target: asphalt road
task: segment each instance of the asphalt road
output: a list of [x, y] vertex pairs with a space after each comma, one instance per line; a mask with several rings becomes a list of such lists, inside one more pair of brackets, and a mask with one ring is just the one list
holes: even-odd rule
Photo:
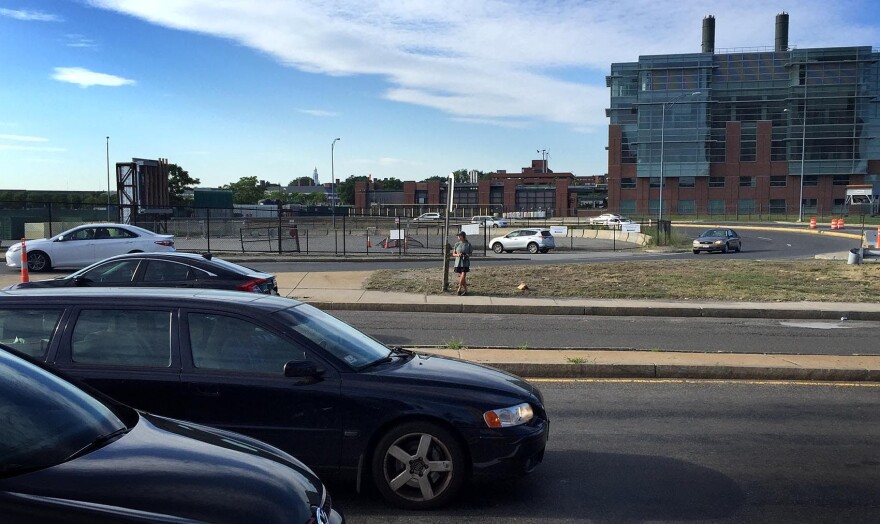
[[786, 320], [695, 318], [621, 317], [540, 315], [449, 314], [335, 310], [330, 313], [387, 344], [407, 346], [442, 346], [454, 341], [468, 347], [557, 348], [600, 348], [713, 352], [843, 355], [862, 354], [880, 355], [880, 322]]
[[444, 510], [418, 513], [389, 508], [373, 490], [358, 495], [348, 485], [330, 485], [335, 503], [345, 511], [348, 521], [367, 524], [484, 522], [491, 523], [674, 522], [880, 522], [880, 390], [877, 385], [693, 382], [557, 381], [536, 383], [543, 391], [551, 420], [551, 433], [545, 460], [533, 474], [517, 481], [471, 486], [459, 501]]
[[[831, 253], [844, 253], [858, 244], [856, 240], [828, 235], [819, 235], [786, 231], [769, 231], [739, 230], [743, 240], [743, 252], [724, 254], [717, 253], [694, 255], [689, 251], [675, 253], [671, 252], [645, 252], [630, 244], [626, 248], [613, 250], [609, 241], [596, 241], [593, 247], [576, 250], [556, 250], [546, 254], [531, 255], [525, 252], [516, 252], [509, 254], [496, 254], [489, 250], [484, 258], [481, 249], [477, 246], [475, 258], [472, 262], [473, 270], [477, 273], [480, 266], [534, 264], [584, 263], [662, 259], [688, 260], [698, 257], [720, 260], [794, 259], [811, 258], [818, 254]], [[386, 250], [374, 250], [366, 258], [363, 252], [359, 256], [368, 260], [353, 261], [340, 257], [336, 260], [323, 260], [309, 261], [307, 256], [294, 262], [247, 262], [249, 266], [268, 272], [289, 271], [344, 271], [407, 268], [427, 268], [442, 267], [442, 260], [418, 260], [399, 256]], [[694, 237], [708, 226], [677, 226], [675, 230]], [[565, 239], [559, 239], [558, 244], [563, 245]], [[853, 228], [850, 233], [857, 232]]]

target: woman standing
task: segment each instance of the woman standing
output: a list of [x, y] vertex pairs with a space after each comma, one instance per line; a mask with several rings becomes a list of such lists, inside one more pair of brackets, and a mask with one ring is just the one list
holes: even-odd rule
[[458, 240], [453, 248], [453, 257], [455, 257], [454, 272], [458, 274], [459, 278], [457, 295], [466, 295], [467, 291], [467, 273], [469, 272], [470, 256], [472, 252], [472, 245], [468, 242], [466, 234], [463, 230], [458, 233]]

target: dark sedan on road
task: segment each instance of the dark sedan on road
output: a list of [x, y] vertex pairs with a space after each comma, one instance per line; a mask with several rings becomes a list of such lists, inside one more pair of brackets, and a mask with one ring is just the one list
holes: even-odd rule
[[740, 252], [742, 249], [742, 242], [740, 237], [734, 230], [727, 228], [717, 228], [704, 231], [700, 236], [693, 241], [693, 253], [698, 254], [703, 251], [709, 252], [716, 251], [723, 253], [728, 253], [729, 251]]
[[310, 305], [281, 297], [211, 290], [74, 288], [61, 290], [41, 289], [0, 292], [0, 338], [19, 350], [54, 365], [121, 402], [146, 411], [243, 433], [290, 452], [322, 476], [339, 474], [365, 481], [371, 479], [388, 501], [410, 509], [434, 508], [449, 502], [470, 478], [498, 479], [530, 472], [542, 461], [550, 424], [538, 389], [519, 377], [485, 366], [388, 347]]
[[0, 345], [0, 521], [9, 523], [134, 522], [292, 523], [343, 522], [341, 515], [330, 506], [330, 499], [319, 479], [307, 467], [286, 453], [248, 437], [143, 413], [97, 395], [91, 395], [44, 367]]
[[136, 253], [120, 255], [103, 260], [69, 275], [60, 278], [15, 284], [9, 289], [22, 289], [56, 287], [174, 287], [224, 289], [267, 294], [278, 294], [275, 276], [208, 255], [175, 252], [171, 253]]

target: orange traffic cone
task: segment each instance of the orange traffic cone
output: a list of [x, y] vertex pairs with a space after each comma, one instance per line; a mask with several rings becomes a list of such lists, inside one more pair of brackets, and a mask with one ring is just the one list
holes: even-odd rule
[[21, 282], [25, 283], [29, 281], [29, 277], [27, 255], [26, 247], [25, 238], [21, 238]]
[[875, 247], [878, 249], [880, 249], [880, 225], [878, 225], [877, 232], [877, 238]]

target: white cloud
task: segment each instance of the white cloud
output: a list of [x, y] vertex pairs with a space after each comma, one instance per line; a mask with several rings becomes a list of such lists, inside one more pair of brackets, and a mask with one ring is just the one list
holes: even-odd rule
[[313, 116], [320, 117], [333, 117], [338, 116], [338, 112], [314, 109], [298, 109], [299, 112]]
[[77, 67], [60, 67], [55, 69], [52, 78], [59, 81], [76, 84], [84, 88], [94, 86], [101, 86], [116, 87], [128, 85], [135, 85], [135, 81], [118, 76], [90, 71], [86, 69]]
[[32, 146], [17, 144], [8, 144], [0, 143], [0, 151], [28, 151], [51, 152], [64, 152], [67, 150], [65, 148], [41, 146]]
[[20, 135], [0, 134], [0, 140], [14, 141], [23, 142], [47, 142], [48, 139], [41, 137], [28, 136]]
[[0, 8], [0, 15], [22, 21], [54, 22], [58, 22], [63, 21], [62, 18], [52, 14], [44, 13], [39, 11], [19, 10]]
[[78, 34], [68, 34], [64, 35], [66, 40], [66, 46], [76, 48], [92, 48], [97, 47], [93, 40], [90, 39]]
[[441, 3], [425, 0], [317, 0], [293, 2], [286, 0], [241, 1], [191, 0], [90, 0], [91, 4], [141, 18], [163, 26], [227, 38], [275, 57], [280, 63], [309, 72], [330, 75], [378, 75], [387, 81], [386, 99], [434, 108], [462, 121], [501, 126], [540, 120], [565, 124], [583, 132], [608, 125], [603, 112], [610, 96], [603, 80], [613, 62], [636, 62], [639, 55], [700, 52], [702, 19], [708, 12], [716, 16], [716, 49], [774, 45], [775, 14], [784, 10], [791, 14], [789, 43], [794, 46], [875, 45], [879, 29], [866, 25], [880, 19], [873, 0], [842, 0], [832, 13], [824, 0], [779, 0], [776, 4], [760, 0], [741, 0], [737, 2], [682, 2], [678, 0], [558, 0], [551, 2], [536, 0], [449, 0]]

